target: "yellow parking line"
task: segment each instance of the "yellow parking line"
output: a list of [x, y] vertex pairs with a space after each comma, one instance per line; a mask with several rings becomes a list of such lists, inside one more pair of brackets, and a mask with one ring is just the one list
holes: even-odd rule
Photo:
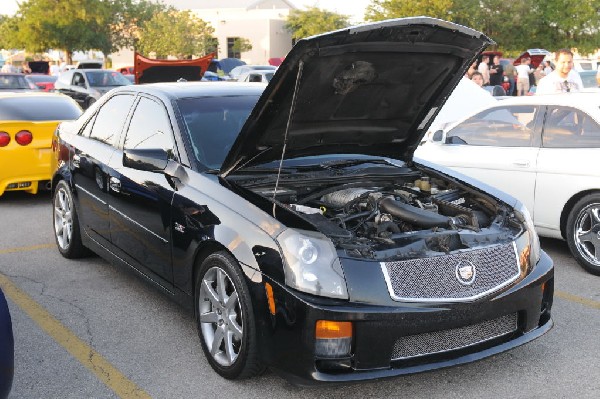
[[593, 308], [600, 310], [600, 302], [590, 299], [571, 294], [570, 293], [558, 290], [555, 290], [554, 295], [559, 298], [574, 302]]
[[9, 298], [17, 305], [51, 337], [62, 346], [83, 365], [96, 375], [98, 379], [117, 394], [121, 398], [151, 398], [151, 396], [131, 381], [97, 352], [78, 337], [55, 318], [39, 304], [13, 283], [0, 272], [0, 286], [5, 294]]
[[40, 249], [51, 248], [55, 246], [57, 244], [53, 243], [51, 244], [42, 244], [29, 246], [4, 249], [0, 249], [0, 254], [4, 254], [18, 252], [23, 252]]

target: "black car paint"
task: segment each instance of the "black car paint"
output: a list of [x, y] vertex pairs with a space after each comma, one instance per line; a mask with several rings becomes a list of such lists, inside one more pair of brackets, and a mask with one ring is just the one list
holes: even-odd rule
[[[545, 253], [529, 273], [515, 283], [488, 297], [460, 303], [431, 302], [427, 303], [393, 301], [390, 296], [378, 261], [350, 258], [343, 251], [338, 250], [349, 291], [350, 300], [333, 299], [302, 293], [286, 286], [281, 251], [274, 238], [287, 228], [317, 229], [306, 219], [280, 205], [276, 205], [277, 219], [270, 215], [273, 202], [207, 169], [194, 160], [190, 144], [182, 133], [182, 119], [175, 105], [177, 96], [192, 95], [180, 86], [167, 84], [122, 88], [111, 94], [89, 110], [77, 122], [61, 124], [57, 132], [57, 152], [59, 168], [53, 179], [53, 188], [60, 179], [68, 182], [74, 194], [75, 207], [79, 211], [83, 243], [109, 261], [132, 268], [176, 300], [193, 309], [195, 273], [202, 259], [212, 252], [224, 250], [232, 254], [241, 267], [252, 297], [252, 304], [256, 318], [261, 356], [264, 363], [297, 383], [316, 381], [349, 381], [380, 378], [417, 372], [474, 361], [515, 347], [538, 337], [550, 329], [553, 283], [553, 265]], [[123, 167], [123, 137], [118, 138], [115, 148], [80, 136], [101, 105], [118, 93], [128, 93], [149, 97], [161, 102], [168, 114], [179, 151], [162, 172], [154, 172]], [[390, 348], [399, 337], [469, 325], [512, 313], [518, 313], [518, 331], [511, 335], [466, 348], [404, 361], [390, 361]], [[354, 322], [355, 329], [353, 352], [350, 358], [333, 360], [315, 358], [315, 322], [322, 319]], [[217, 86], [199, 86], [196, 95], [259, 95], [261, 88], [233, 85]], [[272, 315], [267, 304], [265, 282], [273, 286], [276, 314]], [[444, 169], [447, 179], [455, 178], [477, 192], [479, 184]], [[504, 194], [489, 188], [489, 193], [506, 204], [516, 206], [519, 202]], [[415, 168], [427, 169], [428, 165], [413, 164]]]
[[[200, 173], [171, 160], [163, 172], [150, 172], [121, 167], [123, 150], [107, 150], [104, 144], [88, 142], [76, 133], [86, 125], [73, 123], [62, 125], [58, 132], [61, 144], [70, 150], [53, 180], [64, 179], [71, 183], [84, 232], [83, 243], [110, 261], [131, 267], [188, 308], [193, 308], [194, 275], [199, 259], [215, 250], [226, 249], [235, 256], [246, 276], [253, 298], [254, 311], [258, 319], [263, 360], [294, 382], [305, 383], [311, 380], [328, 381], [350, 381], [396, 375], [452, 365], [497, 353], [535, 338], [550, 328], [551, 299], [541, 317], [541, 284], [552, 279], [552, 263], [545, 255], [530, 275], [491, 301], [486, 299], [470, 303], [446, 303], [434, 304], [398, 303], [391, 299], [377, 262], [345, 258], [342, 264], [351, 296], [351, 302], [310, 296], [286, 287], [279, 249], [272, 237], [285, 226], [265, 212], [269, 203], [256, 194], [211, 173]], [[428, 356], [419, 364], [390, 363], [388, 349], [398, 337], [426, 331], [464, 325], [510, 312], [521, 314], [520, 336], [509, 337], [509, 341], [487, 342], [480, 353], [472, 353], [473, 348], [440, 357]], [[349, 361], [350, 367], [346, 373], [328, 372], [314, 357], [314, 330], [306, 327], [321, 319], [354, 321], [356, 325], [355, 352]], [[304, 219], [281, 207], [277, 213], [288, 227], [313, 229]], [[264, 285], [268, 281], [274, 288], [277, 315], [269, 314]], [[120, 245], [115, 245], [111, 228], [124, 225], [133, 214], [137, 220], [126, 227], [136, 234], [125, 234], [117, 229]], [[110, 176], [121, 178], [120, 192], [110, 187]], [[168, 96], [161, 99], [176, 121], [176, 113]], [[389, 347], [378, 353], [368, 349], [373, 341]], [[490, 188], [495, 195], [514, 205], [516, 200]], [[79, 157], [79, 168], [72, 163], [76, 153]]]

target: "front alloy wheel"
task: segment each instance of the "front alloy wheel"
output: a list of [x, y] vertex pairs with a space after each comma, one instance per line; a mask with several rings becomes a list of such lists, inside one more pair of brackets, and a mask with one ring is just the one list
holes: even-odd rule
[[213, 358], [222, 366], [231, 366], [239, 356], [243, 335], [243, 319], [237, 291], [230, 278], [225, 271], [217, 267], [212, 267], [205, 273], [200, 290], [199, 312], [202, 334]]
[[201, 264], [196, 275], [195, 298], [196, 320], [203, 350], [208, 361], [213, 369], [224, 378], [233, 379], [239, 379], [251, 377], [260, 373], [263, 369], [259, 356], [256, 323], [252, 305], [252, 301], [244, 275], [236, 260], [228, 252], [217, 252], [208, 256]]
[[600, 275], [600, 194], [591, 194], [581, 199], [573, 208], [568, 218], [567, 225], [568, 242], [571, 252], [584, 269], [593, 274]]

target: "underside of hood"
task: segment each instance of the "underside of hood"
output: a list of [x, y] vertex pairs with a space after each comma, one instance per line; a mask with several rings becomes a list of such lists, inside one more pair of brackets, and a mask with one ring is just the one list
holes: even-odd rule
[[250, 166], [283, 158], [340, 153], [373, 155], [409, 160], [431, 121], [473, 61], [492, 41], [481, 33], [466, 27], [433, 18], [420, 17], [399, 19], [358, 26], [300, 40], [286, 57], [256, 105], [221, 168], [222, 176], [244, 166]]

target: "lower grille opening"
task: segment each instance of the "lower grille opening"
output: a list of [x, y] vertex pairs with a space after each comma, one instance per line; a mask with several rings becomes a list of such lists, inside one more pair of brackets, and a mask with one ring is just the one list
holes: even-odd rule
[[392, 361], [406, 359], [460, 349], [479, 344], [509, 334], [514, 333], [518, 327], [518, 321], [517, 312], [494, 319], [471, 325], [452, 329], [425, 333], [402, 337], [397, 340], [393, 349], [391, 359]]

